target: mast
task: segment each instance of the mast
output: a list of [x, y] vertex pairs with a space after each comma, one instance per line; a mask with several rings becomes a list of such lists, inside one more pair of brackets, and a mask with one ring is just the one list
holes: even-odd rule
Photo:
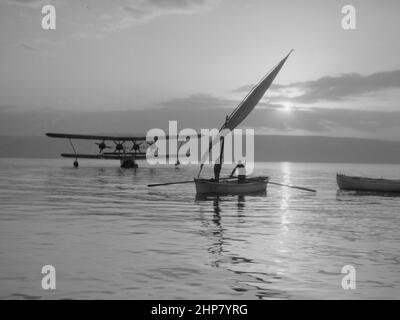
[[[271, 71], [264, 76], [258, 84], [254, 86], [251, 90], [241, 102], [233, 111], [229, 117], [228, 117], [223, 125], [219, 131], [226, 134], [227, 128], [231, 131], [239, 125], [250, 113], [255, 107], [264, 95], [272, 83], [293, 50], [291, 50]], [[202, 159], [198, 175], [199, 178], [201, 172], [204, 165], [203, 157]], [[210, 142], [210, 146], [208, 152], [209, 153], [213, 145], [219, 140], [214, 139], [214, 140]], [[222, 166], [222, 159], [223, 147], [221, 147], [220, 163]], [[218, 134], [217, 138], [219, 139], [222, 137]]]

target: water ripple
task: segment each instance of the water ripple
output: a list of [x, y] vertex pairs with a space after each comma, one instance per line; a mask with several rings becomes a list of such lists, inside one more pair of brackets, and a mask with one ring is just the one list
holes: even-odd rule
[[[395, 166], [324, 164], [259, 163], [255, 171], [261, 175], [270, 175], [274, 181], [311, 187], [318, 190], [317, 195], [270, 185], [266, 194], [247, 196], [196, 197], [193, 185], [188, 184], [150, 189], [148, 183], [191, 179], [196, 173], [196, 167], [140, 168], [136, 170], [122, 170], [109, 163], [86, 161], [77, 171], [65, 160], [28, 160], [0, 159], [0, 297], [11, 299], [70, 299], [101, 298], [172, 299], [187, 298], [212, 299], [351, 298], [397, 298], [400, 292], [400, 276], [398, 246], [400, 238], [398, 204], [399, 198], [392, 195], [358, 194], [351, 192], [338, 192], [335, 181], [336, 171], [381, 176], [392, 176], [398, 171]], [[51, 264], [57, 268], [57, 291], [50, 293], [40, 289], [41, 266]], [[357, 290], [343, 291], [341, 268], [348, 264], [355, 265], [357, 272]]]

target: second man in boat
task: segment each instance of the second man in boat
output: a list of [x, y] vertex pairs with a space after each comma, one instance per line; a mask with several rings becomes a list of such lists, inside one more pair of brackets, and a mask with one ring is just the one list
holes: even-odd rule
[[230, 175], [230, 177], [233, 177], [236, 170], [238, 171], [238, 183], [242, 183], [245, 182], [246, 178], [246, 170], [244, 165], [240, 160], [238, 163], [232, 171]]

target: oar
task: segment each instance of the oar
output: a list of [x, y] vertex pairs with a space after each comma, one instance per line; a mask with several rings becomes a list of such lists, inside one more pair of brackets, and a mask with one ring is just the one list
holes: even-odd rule
[[167, 185], [182, 184], [188, 183], [192, 183], [195, 181], [193, 180], [189, 180], [185, 181], [181, 181], [175, 182], [164, 183], [152, 184], [146, 185], [149, 187], [163, 186]]
[[[150, 184], [146, 186], [150, 187], [163, 186], [167, 185], [184, 184], [188, 183], [192, 183], [195, 181], [193, 180], [185, 180], [187, 181], [170, 182], [166, 183]], [[234, 179], [237, 177], [227, 177], [223, 178], [218, 179], [220, 180], [225, 180]]]
[[298, 189], [302, 190], [316, 193], [317, 192], [316, 190], [303, 187], [289, 185], [281, 184], [276, 182], [272, 182], [270, 181], [267, 183], [272, 184], [286, 187]]
[[[193, 180], [188, 180], [184, 181], [172, 182], [164, 183], [152, 184], [146, 185], [149, 187], [163, 186], [170, 185], [181, 184], [192, 183], [195, 181]], [[287, 185], [269, 181], [268, 183], [271, 184], [287, 187], [312, 192], [316, 193], [317, 192], [316, 190], [303, 187]], [[229, 177], [227, 178], [220, 178], [220, 180], [234, 179], [236, 177]]]

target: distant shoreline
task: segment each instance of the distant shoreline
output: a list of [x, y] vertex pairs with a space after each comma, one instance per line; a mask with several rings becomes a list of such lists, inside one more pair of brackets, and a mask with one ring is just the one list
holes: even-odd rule
[[[394, 141], [365, 139], [357, 138], [342, 138], [315, 136], [299, 136], [255, 135], [255, 162], [282, 162], [305, 163], [343, 163], [388, 164], [400, 164], [400, 142]], [[44, 136], [0, 136], [0, 158], [55, 159], [60, 158], [60, 154], [72, 151], [67, 140], [51, 139]], [[78, 152], [91, 153], [97, 153], [97, 146], [91, 141], [76, 141]]]
[[[299, 161], [255, 161], [255, 163], [268, 163], [272, 164], [277, 163], [283, 163], [306, 164], [343, 164], [354, 165], [358, 164], [363, 165], [400, 165], [400, 162], [393, 163], [387, 162], [310, 162], [312, 161], [307, 162]], [[49, 158], [50, 157], [10, 157], [0, 156], [0, 159], [9, 160], [62, 160], [67, 162], [70, 161], [71, 163], [71, 159], [64, 158], [60, 157], [62, 156]], [[86, 162], [91, 162], [91, 163], [95, 162], [100, 164], [103, 163], [110, 163], [110, 164], [114, 163], [119, 166], [118, 160], [108, 160], [86, 159], [79, 160], [83, 163]], [[155, 166], [160, 167], [165, 166], [171, 167], [175, 166], [171, 164], [161, 165], [161, 164]], [[139, 168], [141, 163], [145, 163], [145, 160], [138, 160]], [[192, 166], [198, 166], [193, 164]]]

